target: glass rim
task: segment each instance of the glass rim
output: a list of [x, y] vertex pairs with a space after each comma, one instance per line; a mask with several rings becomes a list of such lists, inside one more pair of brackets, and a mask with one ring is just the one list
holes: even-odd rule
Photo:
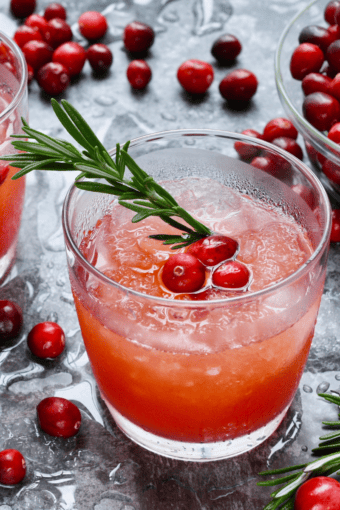
[[22, 69], [22, 74], [18, 90], [13, 98], [11, 102], [0, 114], [0, 123], [17, 107], [21, 100], [25, 92], [27, 83], [27, 74], [28, 76], [27, 65], [25, 59], [22, 52], [16, 42], [10, 38], [0, 30], [0, 41], [3, 40], [10, 48], [15, 54], [19, 62]]
[[[327, 194], [322, 184], [313, 172], [300, 160], [286, 151], [265, 141], [242, 134], [227, 131], [208, 129], [181, 129], [156, 132], [135, 138], [130, 143], [130, 148], [146, 142], [151, 142], [165, 137], [192, 136], [213, 136], [236, 140], [248, 141], [270, 149], [276, 152], [299, 168], [302, 173], [307, 179], [319, 192], [322, 197], [325, 211], [326, 223], [320, 241], [309, 258], [298, 269], [282, 280], [260, 290], [248, 293], [244, 292], [237, 296], [211, 300], [196, 300], [191, 302], [186, 300], [177, 300], [146, 294], [120, 284], [107, 276], [92, 265], [83, 255], [74, 241], [69, 224], [68, 211], [71, 200], [75, 192], [80, 191], [73, 182], [65, 197], [62, 212], [62, 225], [65, 237], [75, 257], [80, 260], [87, 270], [104, 283], [111, 285], [133, 296], [170, 306], [180, 306], [196, 308], [200, 306], [231, 304], [252, 300], [275, 292], [282, 287], [290, 284], [301, 277], [307, 271], [312, 263], [317, 260], [327, 246], [330, 234], [331, 222], [331, 208]], [[112, 149], [108, 151], [111, 157], [116, 153], [116, 149]], [[89, 190], [84, 193], [91, 193]]]

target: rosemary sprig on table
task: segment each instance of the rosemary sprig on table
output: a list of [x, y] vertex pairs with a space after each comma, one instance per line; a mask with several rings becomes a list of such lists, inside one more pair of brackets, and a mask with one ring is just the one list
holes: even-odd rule
[[[16, 179], [34, 170], [79, 171], [75, 184], [80, 189], [114, 195], [118, 197], [119, 204], [135, 212], [132, 222], [136, 223], [150, 216], [158, 216], [165, 222], [181, 231], [178, 235], [152, 235], [151, 238], [159, 240], [175, 249], [187, 246], [200, 239], [212, 234], [211, 230], [194, 218], [178, 204], [172, 196], [139, 166], [127, 152], [130, 142], [126, 142], [123, 146], [116, 144], [116, 157], [115, 162], [85, 120], [75, 108], [65, 100], [61, 100], [61, 106], [55, 99], [51, 100], [53, 109], [60, 122], [77, 143], [86, 150], [80, 151], [73, 145], [67, 141], [50, 137], [43, 133], [29, 127], [26, 121], [22, 119], [24, 133], [11, 136], [23, 140], [11, 142], [15, 149], [23, 152], [18, 154], [1, 156], [0, 159], [8, 161], [14, 166], [21, 169], [12, 179]], [[125, 178], [125, 166], [130, 170], [132, 177]], [[104, 179], [106, 183], [92, 181], [99, 178]], [[181, 218], [186, 224], [181, 223], [174, 218]]]
[[[274, 470], [269, 470], [258, 474], [263, 475], [281, 475], [286, 473], [290, 473], [272, 480], [258, 482], [257, 485], [262, 486], [273, 486], [285, 484], [284, 486], [271, 493], [272, 501], [265, 506], [263, 510], [293, 510], [295, 494], [299, 487], [309, 478], [317, 476], [329, 476], [336, 472], [340, 469], [340, 421], [331, 422], [325, 421], [322, 424], [334, 430], [328, 434], [321, 436], [319, 445], [311, 451], [317, 455], [323, 455], [318, 459], [307, 463]], [[319, 396], [330, 402], [340, 406], [340, 396], [328, 394], [320, 393]], [[295, 473], [290, 472], [295, 471]]]

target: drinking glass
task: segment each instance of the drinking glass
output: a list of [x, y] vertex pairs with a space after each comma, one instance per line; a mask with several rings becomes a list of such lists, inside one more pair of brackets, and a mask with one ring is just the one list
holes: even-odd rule
[[[63, 210], [63, 223], [70, 280], [83, 339], [100, 393], [119, 428], [136, 443], [163, 456], [202, 462], [235, 456], [255, 447], [269, 437], [282, 421], [297, 390], [309, 352], [324, 284], [330, 233], [330, 207], [326, 193], [315, 175], [300, 161], [278, 147], [240, 134], [211, 130], [180, 130], [152, 134], [132, 140], [129, 152], [139, 165], [159, 182], [178, 180], [180, 193], [183, 180], [191, 179], [206, 183], [194, 199], [200, 208], [200, 221], [212, 207], [222, 223], [227, 216], [235, 218], [235, 229], [238, 222], [247, 221], [251, 237], [253, 222], [261, 219], [237, 217], [238, 199], [224, 196], [224, 190], [229, 189], [291, 219], [305, 232], [311, 247], [310, 255], [290, 274], [269, 285], [254, 291], [226, 294], [214, 300], [195, 299], [181, 300], [148, 295], [143, 290], [124, 286], [97, 269], [96, 264], [104, 255], [93, 249], [93, 257], [83, 257], [82, 243], [110, 212], [116, 200], [113, 196], [80, 190], [73, 186], [66, 197]], [[277, 162], [274, 174], [262, 171], [239, 159], [238, 153], [249, 154], [255, 151]], [[112, 265], [133, 264], [128, 244], [121, 260], [113, 260]], [[184, 193], [185, 205], [191, 203], [196, 190], [189, 189]], [[110, 243], [115, 243], [115, 231], [105, 245], [106, 256], [110, 257]], [[115, 223], [120, 219], [118, 214], [112, 218]]]

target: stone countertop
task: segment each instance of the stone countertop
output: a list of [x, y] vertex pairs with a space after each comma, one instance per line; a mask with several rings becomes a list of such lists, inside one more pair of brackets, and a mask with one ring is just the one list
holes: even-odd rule
[[[322, 433], [321, 421], [336, 419], [336, 408], [323, 402], [316, 396], [319, 391], [340, 390], [340, 244], [331, 246], [326, 283], [312, 348], [300, 386], [289, 412], [277, 431], [265, 442], [252, 451], [233, 459], [202, 464], [178, 461], [160, 457], [135, 445], [117, 429], [98, 393], [83, 345], [68, 279], [61, 222], [61, 210], [64, 197], [74, 177], [50, 173], [37, 173], [28, 175], [26, 200], [16, 263], [0, 291], [1, 297], [18, 301], [24, 310], [24, 329], [14, 346], [0, 351], [0, 448], [18, 448], [29, 463], [27, 475], [22, 483], [13, 487], [0, 486], [0, 510], [261, 510], [269, 500], [270, 488], [257, 488], [258, 472], [266, 469], [306, 462], [311, 459], [311, 450]], [[274, 76], [274, 55], [280, 33], [293, 16], [307, 4], [300, 0], [96, 0], [63, 0], [76, 40], [85, 44], [77, 31], [77, 19], [84, 10], [99, 10], [107, 16], [109, 31], [103, 40], [114, 53], [114, 62], [108, 74], [102, 77], [94, 76], [87, 62], [82, 73], [63, 94], [83, 115], [107, 148], [138, 136], [156, 131], [198, 127], [236, 131], [252, 128], [261, 131], [270, 119], [284, 115], [276, 90]], [[151, 24], [156, 30], [156, 41], [146, 57], [154, 76], [144, 91], [133, 91], [127, 82], [126, 69], [130, 59], [123, 47], [121, 36], [125, 25], [135, 19]], [[41, 399], [53, 395], [76, 400], [82, 412], [83, 422], [79, 435], [65, 441], [42, 434], [36, 426], [35, 408]], [[37, 323], [46, 320], [58, 321], [66, 332], [67, 349], [55, 362], [38, 360], [29, 354], [26, 345], [27, 332]], [[258, 91], [249, 105], [243, 110], [232, 110], [219, 94], [218, 84], [229, 70], [238, 67], [250, 69], [258, 76]], [[194, 100], [181, 89], [176, 77], [178, 66], [190, 57], [212, 62], [216, 77], [208, 92], [198, 100]], [[67, 137], [54, 116], [49, 99], [33, 82], [29, 92], [30, 125], [52, 136]], [[243, 49], [234, 65], [229, 68], [217, 65], [210, 53], [212, 44], [222, 33], [233, 33], [242, 42]], [[17, 23], [9, 13], [7, 0], [0, 0], [0, 27], [12, 36]], [[43, 12], [49, 1], [38, 0], [37, 12]]]

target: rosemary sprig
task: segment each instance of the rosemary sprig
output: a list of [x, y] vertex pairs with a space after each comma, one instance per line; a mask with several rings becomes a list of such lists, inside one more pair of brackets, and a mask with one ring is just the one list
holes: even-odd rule
[[[332, 452], [324, 455], [320, 458], [311, 462], [274, 470], [270, 470], [259, 473], [259, 475], [280, 475], [286, 473], [292, 473], [285, 476], [270, 480], [258, 482], [257, 485], [262, 486], [273, 486], [286, 484], [271, 494], [272, 501], [265, 506], [263, 510], [288, 510], [293, 509], [295, 496], [297, 490], [307, 479], [317, 476], [329, 476], [340, 470], [340, 421], [334, 422], [328, 422], [324, 421], [323, 424], [327, 427], [331, 427], [333, 431], [328, 434], [324, 435], [319, 438], [320, 442], [317, 448], [312, 449], [313, 454], [323, 454], [328, 451]], [[340, 396], [330, 394], [320, 393], [319, 396], [330, 402], [340, 406]], [[290, 472], [297, 471], [294, 473]]]
[[[75, 178], [75, 185], [80, 189], [96, 192], [117, 195], [119, 204], [135, 212], [131, 222], [135, 223], [141, 221], [150, 216], [159, 216], [163, 221], [181, 231], [178, 235], [153, 234], [149, 237], [163, 242], [163, 244], [174, 245], [171, 249], [175, 249], [187, 246], [200, 239], [212, 234], [211, 230], [194, 218], [178, 204], [172, 196], [139, 166], [128, 153], [130, 141], [121, 146], [116, 144], [116, 157], [114, 161], [85, 120], [75, 108], [65, 100], [61, 100], [61, 106], [55, 99], [51, 100], [53, 109], [60, 122], [73, 138], [84, 150], [80, 151], [67, 141], [50, 137], [34, 129], [30, 128], [26, 121], [22, 119], [24, 134], [11, 135], [18, 140], [12, 142], [13, 147], [23, 153], [1, 156], [0, 159], [10, 162], [14, 166], [21, 169], [12, 179], [17, 179], [34, 170], [61, 171], [77, 171], [81, 173]], [[126, 166], [130, 171], [132, 177], [125, 177], [125, 171]], [[107, 184], [100, 182], [93, 182], [93, 179], [104, 179]], [[184, 224], [175, 218], [183, 220]]]

